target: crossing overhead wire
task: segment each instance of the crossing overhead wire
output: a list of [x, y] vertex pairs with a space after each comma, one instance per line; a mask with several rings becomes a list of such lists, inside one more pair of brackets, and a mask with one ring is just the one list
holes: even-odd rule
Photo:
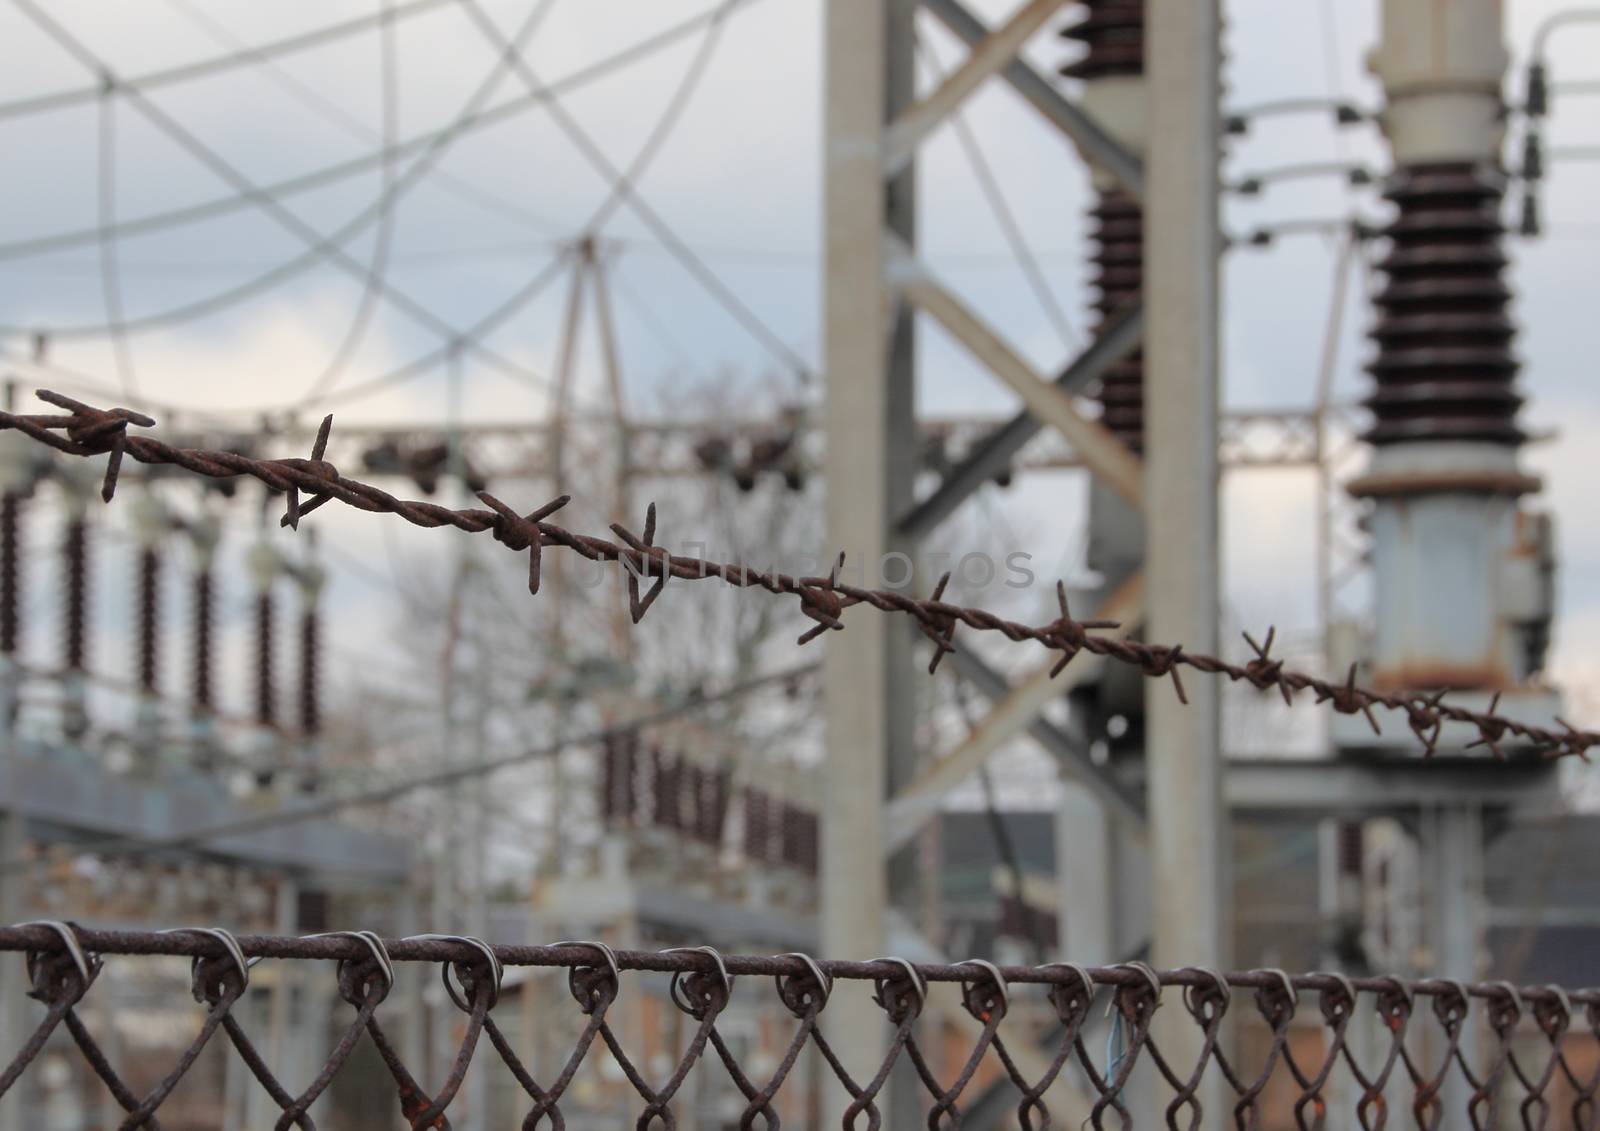
[[[800, 379], [808, 381], [814, 376], [810, 366], [713, 271], [700, 255], [673, 230], [607, 156], [556, 96], [551, 94], [547, 103], [553, 120], [579, 151], [666, 249], [754, 340]], [[529, 65], [519, 48], [507, 40], [476, 0], [459, 0], [497, 52], [504, 52], [531, 93], [549, 91]], [[720, 21], [746, 0], [725, 0], [710, 18]]]
[[[679, 119], [690, 95], [702, 76], [717, 42], [721, 24], [717, 19], [710, 24], [695, 58], [629, 167], [626, 177], [611, 188], [584, 227], [585, 232], [596, 232], [622, 197], [622, 186], [635, 182], [656, 154]], [[529, 304], [557, 278], [568, 259], [560, 255], [461, 333], [462, 338], [480, 340]], [[304, 408], [314, 404], [324, 405], [358, 398], [402, 382], [443, 362], [458, 353], [452, 341], [404, 365], [336, 394], [325, 393], [304, 398], [294, 407]], [[733, 4], [725, 2], [721, 10], [731, 10]]]
[[347, 372], [350, 360], [365, 337], [378, 304], [387, 274], [397, 211], [392, 201], [396, 176], [395, 142], [398, 129], [399, 81], [395, 31], [392, 16], [392, 0], [380, 0], [380, 7], [385, 16], [380, 32], [380, 97], [383, 147], [386, 157], [382, 165], [380, 199], [392, 202], [381, 211], [366, 280], [355, 312], [338, 347], [322, 371], [298, 400], [303, 404], [314, 404], [320, 396], [333, 388]]
[[[125, 100], [183, 149], [309, 247], [307, 251], [255, 279], [176, 310], [170, 310], [124, 322], [125, 331], [146, 329], [211, 313], [303, 271], [321, 259], [361, 280], [370, 278], [360, 263], [343, 250], [342, 244], [369, 221], [394, 204], [402, 185], [410, 186], [456, 135], [447, 130], [406, 171], [394, 192], [381, 197], [331, 237], [323, 235], [270, 193], [264, 191], [181, 123], [134, 90], [125, 94]], [[376, 284], [391, 303], [421, 325], [457, 345], [467, 347], [500, 370], [535, 384], [543, 384], [543, 378], [476, 340], [466, 338], [422, 304], [384, 281]], [[115, 82], [107, 66], [75, 36], [32, 0], [13, 0], [54, 41], [85, 66]], [[505, 60], [497, 59], [494, 68], [477, 87], [458, 123], [470, 119], [493, 92], [504, 73]], [[74, 327], [2, 327], [0, 332], [35, 334], [43, 332], [52, 338], [101, 335], [104, 325]], [[511, 42], [518, 48], [537, 25], [543, 5], [535, 8]]]
[[124, 398], [137, 398], [138, 390], [125, 317], [117, 241], [108, 233], [115, 222], [117, 190], [117, 160], [116, 105], [109, 85], [104, 88], [98, 104], [97, 208], [101, 238], [99, 242], [99, 265], [105, 314], [117, 373]]
[[[384, 161], [400, 156], [401, 146], [350, 113], [270, 58], [263, 55], [250, 59], [260, 65], [260, 73], [323, 120], [358, 140], [383, 142]], [[443, 169], [435, 168], [430, 173], [431, 180], [452, 194], [482, 209], [545, 232], [553, 232], [559, 227], [551, 218], [534, 212], [519, 202], [485, 186], [457, 176]], [[248, 47], [212, 15], [189, 0], [168, 0], [169, 4], [222, 45], [237, 51], [249, 51]], [[396, 33], [404, 4], [393, 7], [394, 17], [381, 25], [386, 33]], [[430, 6], [449, 3], [453, 0], [433, 0]]]
[[[1052, 290], [976, 134], [960, 109], [951, 114], [951, 123], [964, 154], [1015, 259], [1043, 311], [1067, 350], [1080, 348], [1081, 337]], [[915, 40], [917, 48], [932, 72], [936, 82], [943, 82], [944, 72], [935, 53], [919, 35]]]
[[13, 428], [58, 451], [75, 456], [109, 455], [101, 496], [111, 500], [124, 456], [146, 464], [176, 466], [213, 479], [247, 475], [288, 496], [281, 524], [296, 528], [303, 518], [332, 500], [367, 512], [393, 514], [420, 528], [452, 527], [466, 533], [485, 533], [515, 552], [529, 551], [529, 593], [539, 592], [542, 551], [547, 547], [569, 550], [590, 561], [615, 562], [625, 569], [631, 619], [638, 624], [670, 580], [716, 580], [736, 588], [761, 588], [776, 596], [795, 598], [801, 614], [814, 623], [797, 640], [801, 645], [828, 631], [842, 631], [844, 610], [859, 605], [911, 617], [935, 649], [930, 671], [954, 648], [957, 628], [1000, 634], [1012, 642], [1035, 642], [1057, 656], [1054, 675], [1081, 654], [1104, 657], [1154, 678], [1171, 678], [1180, 700], [1186, 701], [1181, 675], [1184, 668], [1279, 692], [1287, 704], [1304, 691], [1341, 714], [1361, 715], [1381, 734], [1376, 710], [1399, 714], [1425, 754], [1433, 754], [1446, 724], [1462, 724], [1478, 732], [1474, 743], [1503, 758], [1502, 743], [1531, 747], [1547, 758], [1586, 754], [1600, 742], [1600, 734], [1557, 720], [1558, 730], [1497, 715], [1498, 694], [1483, 712], [1443, 701], [1447, 691], [1381, 691], [1358, 685], [1354, 663], [1344, 680], [1330, 680], [1289, 669], [1271, 654], [1273, 630], [1260, 642], [1244, 634], [1256, 656], [1243, 665], [1169, 645], [1094, 634], [1117, 626], [1114, 622], [1075, 619], [1068, 610], [1064, 584], [1056, 585], [1060, 616], [1038, 626], [1009, 620], [982, 609], [959, 606], [941, 600], [948, 573], [927, 600], [893, 589], [868, 588], [842, 582], [843, 554], [827, 576], [799, 576], [672, 553], [656, 542], [655, 505], [648, 506], [642, 536], [613, 523], [614, 540], [578, 533], [549, 520], [570, 500], [565, 495], [523, 514], [488, 493], [478, 494], [486, 509], [454, 509], [430, 502], [402, 500], [377, 487], [345, 477], [323, 457], [333, 417], [326, 418], [310, 459], [258, 459], [231, 452], [181, 448], [129, 431], [129, 426], [153, 427], [153, 419], [127, 409], [101, 409], [43, 390], [38, 396], [64, 411], [60, 414], [0, 414], [0, 428]]
[[[269, 60], [326, 45], [377, 28], [385, 17], [375, 13], [352, 18], [262, 44], [250, 46], [239, 45], [225, 54], [126, 77], [119, 80], [119, 87], [147, 92], [168, 86], [258, 65]], [[96, 83], [70, 90], [29, 96], [0, 103], [0, 120], [93, 103], [103, 94], [103, 84]], [[394, 6], [392, 19], [398, 21], [444, 6], [451, 0], [407, 0]]]
[[[426, 149], [447, 135], [463, 136], [512, 119], [531, 108], [596, 82], [659, 52], [718, 18], [728, 0], [720, 0], [714, 5], [595, 62], [579, 68], [545, 86], [482, 109], [469, 118], [414, 135], [396, 147], [401, 155]], [[110, 231], [119, 240], [198, 222], [257, 206], [258, 198], [282, 199], [342, 181], [380, 167], [387, 154], [381, 149], [258, 187], [256, 193], [236, 192], [216, 199], [119, 222]], [[0, 261], [96, 244], [101, 235], [98, 225], [0, 243]], [[738, 0], [751, 5], [759, 0]]]

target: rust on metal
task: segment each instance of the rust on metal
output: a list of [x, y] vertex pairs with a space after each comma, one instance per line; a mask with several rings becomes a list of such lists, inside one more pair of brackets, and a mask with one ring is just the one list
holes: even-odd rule
[[[1481, 744], [1499, 753], [1501, 740], [1531, 748], [1546, 758], [1585, 754], [1600, 743], [1600, 732], [1568, 727], [1558, 730], [1446, 703], [1422, 691], [1378, 690], [1358, 684], [1354, 667], [1340, 682], [1281, 667], [1262, 650], [1244, 665], [1170, 645], [1093, 634], [1109, 625], [1062, 616], [1037, 626], [1007, 619], [985, 610], [914, 597], [902, 591], [850, 585], [842, 580], [843, 554], [828, 576], [799, 576], [672, 553], [655, 541], [654, 505], [648, 507], [643, 539], [614, 523], [616, 541], [580, 533], [534, 515], [550, 514], [567, 500], [563, 497], [525, 516], [499, 500], [480, 492], [487, 509], [454, 509], [428, 502], [402, 500], [377, 487], [345, 477], [323, 461], [257, 459], [233, 452], [181, 449], [145, 435], [125, 435], [128, 424], [148, 420], [123, 409], [103, 410], [49, 392], [40, 397], [67, 410], [65, 415], [0, 414], [0, 429], [13, 428], [60, 452], [81, 457], [110, 454], [104, 490], [107, 499], [114, 494], [122, 453], [141, 463], [174, 466], [218, 480], [246, 475], [290, 496], [290, 510], [281, 521], [285, 526], [332, 500], [367, 512], [392, 514], [423, 528], [451, 527], [467, 533], [487, 533], [511, 549], [530, 551], [529, 592], [537, 592], [539, 554], [544, 545], [572, 551], [588, 560], [619, 563], [626, 573], [633, 619], [637, 624], [670, 581], [715, 581], [738, 588], [760, 588], [775, 596], [793, 598], [814, 625], [798, 638], [802, 644], [829, 630], [843, 630], [843, 612], [858, 605], [913, 618], [934, 639], [948, 644], [955, 624], [1046, 648], [1067, 662], [1084, 652], [1133, 668], [1150, 678], [1171, 678], [1182, 700], [1181, 667], [1262, 687], [1277, 686], [1287, 699], [1306, 691], [1341, 714], [1361, 714], [1379, 731], [1376, 708], [1403, 715], [1414, 730], [1417, 719], [1461, 723], [1478, 730]], [[640, 599], [640, 579], [651, 579], [651, 589]], [[299, 490], [311, 497], [302, 505]]]
[[[1248, 1128], [1291, 1115], [1301, 1131], [1323, 1127], [1333, 1094], [1345, 1094], [1364, 1129], [1383, 1127], [1389, 1101], [1407, 1090], [1419, 1126], [1485, 1126], [1485, 1112], [1515, 1113], [1525, 1131], [1543, 1131], [1556, 1103], [1587, 1127], [1600, 1097], [1600, 990], [1318, 973], [1293, 975], [1272, 969], [1219, 972], [1196, 967], [1157, 971], [1138, 961], [1093, 968], [1067, 962], [1028, 966], [813, 959], [805, 954], [725, 955], [708, 946], [637, 952], [587, 942], [492, 946], [474, 938], [437, 934], [390, 940], [362, 930], [293, 937], [233, 935], [217, 928], [140, 931], [89, 930], [58, 921], [0, 927], [0, 951], [25, 960], [37, 1019], [0, 1071], [1, 1096], [44, 1061], [77, 1053], [127, 1113], [123, 1127], [151, 1126], [210, 1043], [227, 1044], [282, 1114], [277, 1126], [315, 1128], [307, 1112], [339, 1075], [365, 1037], [393, 1080], [390, 1096], [411, 1129], [450, 1126], [447, 1115], [469, 1070], [508, 1078], [521, 1126], [563, 1126], [566, 1091], [599, 1041], [638, 1098], [638, 1127], [675, 1126], [674, 1097], [696, 1071], [727, 1072], [745, 1101], [738, 1125], [778, 1127], [774, 1103], [808, 1044], [816, 1049], [815, 1065], [853, 1097], [844, 1126], [881, 1126], [878, 1094], [902, 1062], [932, 1127], [959, 1125], [963, 1108], [992, 1086], [1004, 1087], [1022, 1128], [1051, 1127], [1052, 1085], [1070, 1072], [1089, 1110], [1083, 1126], [1127, 1128], [1129, 1080], [1142, 1064], [1139, 1087], [1157, 1092], [1173, 1126], [1204, 1127], [1203, 1082], [1216, 1079], [1229, 1106], [1216, 1119]], [[153, 955], [178, 955], [191, 960], [194, 1033], [149, 1092], [135, 1094], [79, 1012], [106, 964]], [[291, 1091], [255, 1042], [252, 1018], [234, 1006], [246, 996], [254, 959], [304, 961], [305, 993], [316, 994], [315, 970], [334, 964], [324, 992], [348, 1004], [344, 1033], [303, 1091]], [[539, 1066], [547, 1082], [540, 1084], [495, 1019], [506, 966], [564, 968], [581, 1021], [567, 1056]], [[462, 1016], [452, 1030], [453, 1053], [436, 1092], [423, 1088], [387, 1030], [395, 963], [433, 964]], [[652, 973], [670, 976], [670, 999], [689, 1021], [689, 1039], [664, 1065], [629, 1051], [606, 1019], [625, 984]], [[825, 1037], [829, 1002], [859, 992], [881, 1008], [888, 1050], [865, 1064], [845, 1064]], [[770, 1004], [794, 1020], [785, 1055], [757, 1069], [744, 1044], [726, 1041], [717, 1023], [736, 998], [746, 1008]], [[915, 1023], [945, 993], [981, 1026], [954, 1048], [934, 1048], [929, 1028]], [[1005, 1042], [1032, 1039], [1042, 1013], [1064, 1030], [1047, 1064], [1026, 1075]], [[1181, 1063], [1158, 1043], [1150, 1021], [1163, 1006], [1192, 1025], [1200, 1040]], [[1099, 1055], [1113, 1011], [1124, 1040], [1120, 1055]], [[1446, 1112], [1444, 1084], [1463, 1081], [1467, 1112]], [[1227, 1028], [1252, 1031], [1247, 1060], [1223, 1044]], [[1469, 1055], [1462, 1037], [1476, 1030], [1480, 1047]], [[559, 1019], [541, 1033], [571, 1032]], [[801, 1076], [789, 1091], [811, 1090]]]

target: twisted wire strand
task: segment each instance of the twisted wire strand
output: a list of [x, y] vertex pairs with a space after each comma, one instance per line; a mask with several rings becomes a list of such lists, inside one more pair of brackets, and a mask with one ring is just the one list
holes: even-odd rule
[[1357, 684], [1355, 664], [1341, 682], [1290, 669], [1270, 655], [1275, 633], [1269, 630], [1262, 642], [1244, 634], [1256, 657], [1242, 664], [1168, 645], [1093, 634], [1118, 627], [1114, 622], [1075, 619], [1068, 610], [1064, 585], [1056, 585], [1061, 616], [1038, 626], [1007, 619], [982, 609], [951, 604], [941, 599], [948, 573], [927, 599], [890, 589], [865, 588], [842, 581], [843, 553], [828, 576], [800, 576], [675, 554], [656, 543], [655, 504], [648, 506], [642, 537], [614, 523], [615, 540], [579, 533], [549, 520], [569, 499], [564, 495], [524, 515], [485, 491], [478, 496], [487, 507], [455, 509], [426, 501], [403, 500], [375, 486], [343, 476], [323, 457], [333, 417], [325, 418], [310, 458], [258, 459], [234, 452], [176, 447], [151, 437], [127, 432], [129, 424], [153, 428], [155, 420], [131, 410], [97, 408], [47, 390], [39, 390], [40, 399], [65, 411], [62, 415], [0, 413], [0, 429], [13, 428], [58, 451], [75, 456], [109, 455], [102, 497], [111, 500], [124, 455], [144, 464], [171, 465], [214, 479], [247, 475], [288, 496], [282, 524], [297, 529], [300, 519], [331, 500], [368, 512], [393, 514], [421, 528], [451, 527], [472, 534], [487, 533], [514, 551], [530, 551], [529, 592], [538, 594], [542, 551], [547, 546], [570, 550], [590, 561], [616, 562], [625, 569], [632, 620], [638, 624], [670, 579], [687, 581], [713, 578], [736, 588], [761, 588], [776, 596], [794, 597], [813, 625], [799, 637], [798, 644], [844, 627], [841, 613], [857, 604], [912, 617], [936, 649], [930, 671], [952, 650], [958, 627], [997, 633], [1016, 643], [1034, 642], [1059, 655], [1052, 676], [1082, 653], [1117, 661], [1153, 678], [1171, 677], [1178, 698], [1187, 703], [1180, 672], [1183, 667], [1279, 692], [1287, 704], [1304, 691], [1342, 715], [1363, 715], [1376, 733], [1382, 732], [1374, 709], [1399, 713], [1427, 756], [1434, 753], [1445, 723], [1470, 725], [1479, 735], [1468, 747], [1482, 746], [1504, 758], [1500, 744], [1513, 741], [1532, 748], [1540, 757], [1586, 756], [1600, 741], [1600, 732], [1579, 729], [1558, 718], [1559, 731], [1497, 714], [1498, 692], [1483, 712], [1443, 702], [1446, 691], [1381, 691]]

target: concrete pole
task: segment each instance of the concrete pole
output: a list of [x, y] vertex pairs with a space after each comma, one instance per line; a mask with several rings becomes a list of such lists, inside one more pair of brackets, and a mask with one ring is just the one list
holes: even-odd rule
[[[899, 0], [828, 0], [825, 17], [824, 198], [824, 370], [827, 375], [826, 533], [829, 549], [848, 554], [844, 575], [876, 585], [884, 556], [896, 548], [890, 531], [909, 498], [910, 461], [915, 450], [908, 325], [900, 322], [884, 292], [885, 223], [910, 227], [909, 199], [885, 183], [882, 140], [885, 113], [908, 89], [903, 50], [909, 43], [910, 5]], [[904, 628], [885, 617], [852, 617], [848, 634], [829, 641], [824, 666], [827, 749], [822, 816], [822, 949], [831, 956], [874, 957], [884, 949], [888, 885], [883, 860], [883, 795], [891, 765], [902, 765], [911, 740], [909, 697], [897, 686], [911, 670]], [[841, 992], [829, 1007], [827, 1030], [853, 1073], [872, 1072], [885, 1046], [887, 1022], [865, 993]], [[838, 1126], [848, 1099], [841, 1088], [826, 1091], [822, 1126]]]
[[[1219, 0], [1147, 0], [1148, 140], [1145, 201], [1146, 384], [1147, 620], [1149, 639], [1214, 653], [1218, 640], [1218, 306]], [[1192, 965], [1228, 968], [1231, 888], [1226, 866], [1228, 833], [1222, 798], [1218, 683], [1194, 678], [1186, 682], [1190, 706], [1180, 705], [1170, 680], [1146, 681], [1148, 796], [1153, 905], [1152, 958], [1158, 968]], [[1176, 1064], [1191, 1065], [1199, 1056], [1199, 1030], [1175, 1006], [1156, 1014], [1159, 1045]], [[1211, 1072], [1201, 1098], [1207, 1111], [1221, 1111], [1220, 1075]]]

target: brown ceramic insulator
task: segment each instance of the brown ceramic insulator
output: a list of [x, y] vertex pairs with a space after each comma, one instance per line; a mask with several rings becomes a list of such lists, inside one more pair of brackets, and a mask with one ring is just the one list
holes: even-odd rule
[[299, 626], [300, 642], [299, 697], [299, 728], [302, 736], [311, 737], [319, 734], [321, 725], [319, 668], [321, 631], [320, 614], [314, 607], [302, 611]]
[[657, 826], [676, 830], [681, 824], [681, 792], [682, 776], [679, 762], [658, 748], [652, 751], [653, 773], [653, 821]]
[[256, 600], [256, 643], [257, 647], [255, 676], [256, 722], [262, 727], [274, 727], [277, 721], [274, 670], [275, 601], [270, 591], [258, 593]]
[[744, 796], [744, 825], [743, 836], [745, 857], [752, 862], [765, 863], [770, 859], [770, 819], [771, 801], [764, 792], [756, 789], [746, 789]]
[[[1141, 294], [1143, 273], [1143, 222], [1141, 205], [1133, 196], [1119, 189], [1101, 193], [1091, 214], [1091, 236], [1094, 241], [1092, 281], [1098, 292], [1094, 305], [1100, 325], [1116, 311]], [[1094, 395], [1101, 407], [1101, 422], [1133, 451], [1142, 453], [1144, 436], [1143, 397], [1144, 360], [1142, 351], [1134, 351], [1108, 369]]]
[[0, 499], [0, 654], [10, 657], [17, 656], [20, 640], [20, 607], [21, 587], [20, 564], [20, 516], [22, 501], [16, 493], [6, 492]]
[[1084, 0], [1080, 17], [1061, 31], [1062, 38], [1076, 41], [1084, 45], [1084, 55], [1059, 69], [1064, 77], [1086, 80], [1111, 76], [1138, 76], [1144, 72], [1144, 41], [1145, 17], [1143, 0]]
[[609, 736], [602, 741], [601, 756], [601, 779], [599, 793], [601, 815], [604, 820], [613, 820], [617, 817], [616, 807], [618, 764], [618, 751], [622, 738], [618, 736]]
[[708, 815], [703, 837], [708, 845], [717, 846], [721, 844], [731, 793], [731, 774], [727, 767], [720, 766], [708, 772], [706, 786], [708, 805]]
[[140, 549], [137, 566], [137, 666], [139, 687], [144, 693], [155, 695], [158, 686], [160, 561], [158, 552], [153, 546]]
[[208, 714], [213, 710], [212, 647], [214, 597], [214, 577], [209, 567], [195, 571], [193, 579], [192, 698], [195, 711], [200, 714]]
[[1518, 366], [1511, 350], [1515, 329], [1508, 312], [1511, 293], [1502, 275], [1506, 266], [1499, 212], [1503, 189], [1498, 174], [1465, 163], [1408, 167], [1396, 175], [1387, 194], [1398, 210], [1387, 232], [1390, 247], [1379, 266], [1388, 279], [1375, 301], [1379, 315], [1372, 334], [1379, 351], [1369, 367], [1377, 386], [1365, 402], [1375, 419], [1365, 438], [1376, 445], [1420, 441], [1476, 441], [1518, 446], [1526, 436], [1515, 421], [1522, 398], [1513, 388]]
[[87, 523], [81, 518], [71, 518], [66, 524], [63, 543], [65, 602], [64, 631], [64, 666], [68, 671], [82, 672], [85, 667], [87, 640], [87, 613], [88, 545]]

